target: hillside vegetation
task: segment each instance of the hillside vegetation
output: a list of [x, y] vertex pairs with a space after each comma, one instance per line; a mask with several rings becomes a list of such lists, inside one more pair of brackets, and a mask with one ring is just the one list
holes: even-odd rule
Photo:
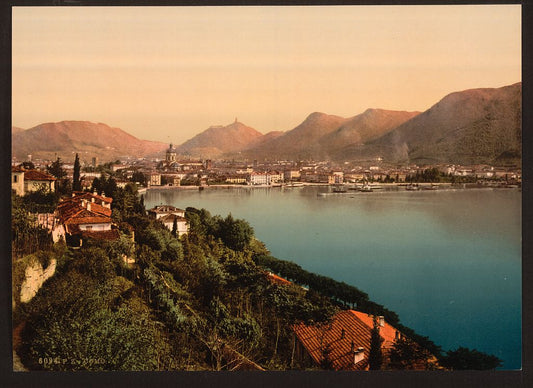
[[[264, 245], [255, 238], [253, 229], [246, 221], [227, 216], [213, 216], [205, 209], [186, 208], [186, 217], [191, 225], [189, 233], [178, 238], [161, 223], [145, 215], [143, 199], [139, 199], [134, 185], [119, 188], [115, 185], [105, 185], [105, 194], [113, 197], [113, 220], [121, 229], [121, 238], [112, 242], [85, 239], [80, 249], [70, 249], [63, 243], [47, 246], [29, 221], [24, 222], [22, 215], [26, 213], [24, 201], [13, 201], [13, 211], [18, 220], [13, 226], [14, 252], [28, 253], [44, 263], [54, 260], [57, 264], [55, 275], [47, 280], [29, 303], [17, 303], [13, 313], [14, 347], [25, 367], [30, 370], [233, 370], [237, 369], [274, 370], [299, 369], [303, 367], [294, 356], [295, 340], [292, 329], [298, 322], [310, 325], [328, 321], [339, 309], [356, 308], [360, 311], [385, 316], [388, 321], [446, 363], [448, 355], [443, 356], [437, 345], [402, 325], [395, 313], [369, 300], [368, 295], [355, 287], [305, 270], [294, 263], [273, 258]], [[477, 361], [486, 355], [461, 348], [454, 357], [460, 357], [466, 366], [481, 365], [485, 368], [495, 368], [499, 360], [494, 357], [477, 365], [464, 359]], [[266, 270], [271, 270], [293, 281], [289, 284], [278, 284], [270, 279]], [[24, 250], [24, 236], [34, 236], [40, 251]], [[22, 265], [17, 265], [13, 280], [20, 283], [23, 277]], [[125, 257], [136, 259], [136, 264], [126, 264]], [[33, 259], [21, 258], [21, 264]], [[410, 360], [407, 355], [402, 365]], [[14, 290], [21, 290], [14, 283]]]

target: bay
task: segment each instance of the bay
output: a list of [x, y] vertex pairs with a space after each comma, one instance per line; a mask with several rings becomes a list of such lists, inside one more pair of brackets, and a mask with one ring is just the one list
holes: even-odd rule
[[265, 243], [275, 257], [296, 262], [305, 269], [355, 286], [369, 294], [370, 299], [398, 313], [403, 324], [428, 337], [445, 350], [463, 346], [496, 355], [504, 361], [502, 369], [521, 369], [521, 191], [510, 189], [457, 189], [411, 192], [396, 188], [366, 193], [358, 192], [332, 193], [328, 187], [306, 187], [296, 188], [208, 188], [202, 191], [189, 189], [150, 189], [145, 195], [146, 208], [161, 204], [168, 204], [183, 208], [189, 207], [205, 208], [214, 214], [246, 219], [254, 228], [256, 237]]

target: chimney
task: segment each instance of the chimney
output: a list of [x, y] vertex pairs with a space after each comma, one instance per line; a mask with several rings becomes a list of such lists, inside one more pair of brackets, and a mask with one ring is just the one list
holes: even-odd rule
[[87, 202], [87, 210], [90, 211], [91, 211], [91, 202]]
[[354, 346], [354, 342], [352, 339], [351, 344], [351, 351], [353, 354], [355, 347]]
[[379, 326], [384, 327], [385, 325], [385, 323], [384, 316], [379, 316]]

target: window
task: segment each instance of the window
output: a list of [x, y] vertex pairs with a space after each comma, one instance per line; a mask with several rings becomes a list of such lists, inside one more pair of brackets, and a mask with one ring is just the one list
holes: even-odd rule
[[18, 182], [18, 177], [19, 176], [15, 175], [13, 177], [13, 182], [16, 183]]
[[86, 230], [92, 230], [93, 226], [91, 225], [87, 225], [86, 228]]

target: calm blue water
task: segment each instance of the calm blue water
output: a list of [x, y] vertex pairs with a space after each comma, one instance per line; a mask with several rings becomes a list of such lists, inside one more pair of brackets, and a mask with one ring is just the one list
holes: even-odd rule
[[368, 293], [371, 299], [398, 313], [403, 324], [428, 337], [446, 350], [464, 346], [493, 354], [505, 361], [502, 369], [521, 369], [521, 192], [508, 189], [480, 189], [407, 192], [402, 189], [369, 193], [351, 192], [341, 194], [329, 193], [322, 197], [316, 194], [329, 191], [327, 187], [306, 187], [288, 189], [279, 188], [182, 190], [150, 190], [145, 196], [146, 208], [161, 204], [171, 204], [183, 208], [190, 206], [208, 209], [211, 213], [225, 216], [231, 212], [234, 217], [246, 219], [254, 228], [256, 236], [265, 243], [275, 257], [296, 262], [305, 269], [351, 284]]

